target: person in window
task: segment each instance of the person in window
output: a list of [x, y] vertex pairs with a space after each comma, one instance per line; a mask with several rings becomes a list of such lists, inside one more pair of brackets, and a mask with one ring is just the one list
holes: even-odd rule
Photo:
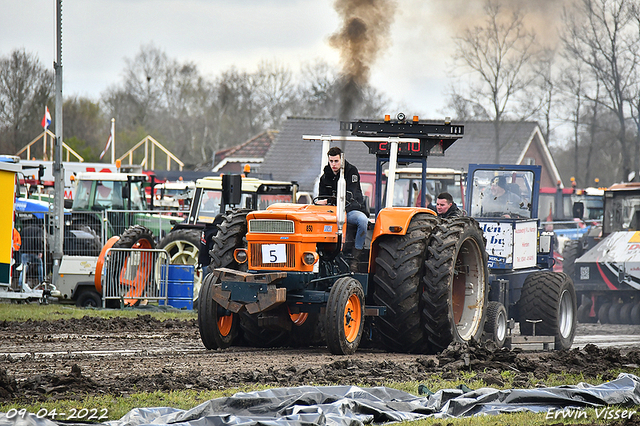
[[449, 218], [453, 218], [463, 216], [461, 211], [453, 200], [453, 198], [451, 194], [447, 192], [443, 192], [437, 196], [436, 205], [436, 210], [438, 214], [438, 217], [446, 219]]
[[[364, 200], [360, 184], [360, 176], [356, 167], [345, 160], [344, 176], [346, 181], [347, 199], [347, 204], [346, 208], [347, 216], [347, 224], [357, 227], [354, 251], [353, 255], [354, 259], [350, 266], [351, 272], [358, 272], [358, 262], [364, 257], [364, 247], [368, 223], [368, 218], [365, 212]], [[327, 197], [336, 197], [337, 193], [337, 185], [340, 174], [342, 156], [341, 158], [342, 150], [338, 147], [331, 147], [328, 152], [328, 158], [329, 164], [325, 167], [319, 183], [319, 198], [325, 197], [325, 199], [318, 200], [316, 204], [327, 204]]]
[[489, 193], [485, 195], [483, 203], [483, 214], [500, 213], [507, 214], [513, 212], [517, 212], [521, 207], [521, 197], [510, 191], [505, 176], [495, 176], [491, 182]]

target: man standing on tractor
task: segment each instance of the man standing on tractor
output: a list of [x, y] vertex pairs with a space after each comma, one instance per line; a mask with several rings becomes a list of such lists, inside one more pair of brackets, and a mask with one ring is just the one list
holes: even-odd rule
[[[350, 267], [352, 272], [358, 272], [358, 264], [363, 256], [363, 252], [368, 223], [368, 218], [365, 212], [364, 199], [360, 184], [360, 176], [356, 167], [345, 160], [344, 177], [346, 182], [347, 198], [346, 213], [347, 211], [347, 224], [357, 227], [354, 246], [353, 257]], [[328, 152], [328, 160], [329, 164], [325, 167], [319, 183], [319, 197], [324, 199], [318, 201], [317, 204], [327, 204], [327, 198], [332, 197], [337, 197], [337, 186], [340, 175], [342, 156], [342, 150], [338, 147], [331, 147]]]
[[453, 218], [462, 216], [462, 212], [455, 203], [451, 194], [447, 192], [443, 192], [437, 196], [436, 209], [439, 217], [444, 218]]

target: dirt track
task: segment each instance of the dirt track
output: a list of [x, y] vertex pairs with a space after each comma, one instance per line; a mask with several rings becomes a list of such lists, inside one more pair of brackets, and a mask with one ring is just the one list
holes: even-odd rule
[[[206, 351], [200, 340], [196, 322], [169, 320], [160, 322], [145, 314], [135, 319], [86, 317], [79, 320], [58, 320], [50, 322], [0, 322], [0, 340], [2, 349], [0, 373], [0, 400], [25, 403], [60, 398], [68, 398], [73, 394], [100, 394], [125, 395], [137, 391], [189, 389], [201, 390], [223, 388], [256, 383], [280, 386], [294, 386], [304, 384], [353, 384], [376, 385], [392, 381], [424, 380], [435, 372], [441, 372], [445, 378], [454, 378], [462, 371], [474, 370], [489, 386], [502, 384], [500, 370], [509, 369], [516, 372], [515, 386], [528, 386], [533, 378], [542, 379], [550, 373], [581, 372], [588, 379], [613, 368], [634, 372], [640, 364], [640, 342], [639, 327], [586, 325], [580, 327], [576, 341], [588, 342], [590, 337], [628, 335], [631, 342], [624, 348], [600, 348], [590, 345], [564, 352], [532, 353], [503, 350], [493, 352], [482, 347], [452, 348], [437, 356], [394, 354], [372, 350], [360, 350], [353, 356], [333, 356], [324, 348], [296, 349], [286, 348], [263, 350], [239, 347], [215, 351]], [[614, 374], [605, 372], [605, 379], [613, 378]]]

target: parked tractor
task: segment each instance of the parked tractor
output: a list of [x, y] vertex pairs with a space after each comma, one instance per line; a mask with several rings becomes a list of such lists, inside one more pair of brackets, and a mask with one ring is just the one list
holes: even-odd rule
[[463, 342], [482, 337], [486, 299], [487, 261], [482, 232], [476, 220], [465, 217], [449, 221], [438, 220], [434, 211], [423, 207], [392, 207], [397, 163], [422, 163], [421, 184], [425, 188], [427, 155], [441, 154], [463, 135], [464, 127], [447, 123], [429, 124], [399, 119], [394, 120], [340, 123], [353, 137], [308, 136], [304, 139], [324, 140], [324, 159], [331, 141], [363, 141], [377, 158], [377, 181], [381, 181], [382, 165], [389, 164], [386, 205], [383, 209], [380, 193], [376, 195], [376, 221], [372, 223], [366, 249], [367, 261], [360, 262], [358, 274], [349, 269], [354, 230], [345, 225], [345, 208], [349, 200], [342, 177], [332, 205], [271, 205], [266, 211], [229, 213], [224, 219], [215, 238], [212, 263], [217, 268], [204, 279], [200, 294], [199, 327], [203, 344], [210, 349], [227, 347], [237, 342], [240, 334], [246, 344], [264, 347], [289, 343], [303, 345], [324, 342], [333, 354], [353, 354], [366, 333], [366, 339], [373, 338], [389, 350], [422, 353], [439, 352], [454, 341]]
[[[272, 203], [292, 203], [296, 195], [297, 185], [290, 182], [284, 182], [272, 181], [238, 175], [227, 175], [226, 177], [220, 176], [207, 177], [196, 181], [192, 199], [190, 203], [190, 210], [184, 220], [176, 224], [172, 230], [159, 242], [158, 247], [168, 251], [171, 264], [188, 265], [198, 265], [200, 246], [205, 226], [214, 227], [221, 223], [227, 210], [234, 208], [241, 209], [246, 212], [257, 209], [265, 209]], [[202, 270], [196, 269], [194, 279], [194, 301], [198, 296], [202, 280]], [[239, 190], [235, 201], [231, 195], [234, 178]]]
[[153, 208], [153, 204], [148, 205], [146, 200], [145, 189], [148, 185], [154, 186], [146, 174], [138, 173], [106, 173], [91, 172], [79, 173], [75, 178], [75, 196], [72, 206], [72, 226], [76, 229], [87, 226], [94, 230], [104, 241], [113, 236], [121, 235], [125, 230], [134, 225], [141, 225], [151, 230], [156, 238], [160, 238], [169, 233], [174, 224], [181, 219], [173, 216], [149, 213]]
[[564, 262], [565, 271], [573, 276], [580, 305], [578, 309], [578, 321], [587, 323], [594, 322], [620, 324], [640, 324], [640, 185], [636, 183], [614, 184], [604, 192], [604, 214], [602, 228], [593, 228], [578, 241], [571, 241], [565, 245]]

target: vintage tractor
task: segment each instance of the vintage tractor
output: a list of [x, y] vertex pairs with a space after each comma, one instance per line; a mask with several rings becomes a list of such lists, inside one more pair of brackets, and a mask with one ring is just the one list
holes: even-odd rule
[[[467, 214], [479, 222], [485, 236], [489, 265], [489, 302], [487, 306], [486, 335], [492, 338], [498, 345], [540, 344], [544, 347], [553, 344], [555, 349], [567, 349], [571, 347], [575, 335], [577, 314], [574, 284], [569, 276], [561, 272], [553, 272], [553, 233], [541, 231], [537, 217], [541, 166], [529, 165], [485, 165], [471, 164], [468, 169], [467, 198], [466, 206]], [[520, 336], [513, 336], [515, 321], [519, 322]]]
[[354, 230], [346, 226], [345, 206], [349, 201], [344, 178], [340, 179], [334, 205], [271, 205], [265, 211], [228, 213], [220, 225], [214, 248], [210, 252], [215, 269], [205, 277], [201, 288], [198, 321], [201, 338], [207, 349], [226, 348], [242, 338], [245, 344], [262, 347], [289, 344], [305, 345], [324, 342], [333, 354], [353, 354], [364, 337], [392, 351], [423, 353], [437, 353], [453, 342], [467, 342], [482, 336], [488, 295], [487, 288], [488, 272], [484, 238], [477, 221], [468, 217], [445, 220], [438, 219], [434, 211], [423, 207], [393, 207], [396, 168], [398, 163], [421, 163], [421, 188], [425, 187], [428, 155], [442, 155], [464, 132], [463, 126], [446, 123], [431, 124], [407, 119], [399, 113], [398, 120], [343, 122], [340, 127], [353, 136], [305, 136], [305, 140], [323, 140], [323, 160], [331, 141], [363, 141], [377, 158], [376, 176], [380, 183], [384, 164], [388, 164], [387, 204], [383, 208], [381, 190], [376, 191], [376, 220], [371, 223], [366, 251], [369, 259], [360, 263], [358, 273], [350, 273], [349, 262]]

